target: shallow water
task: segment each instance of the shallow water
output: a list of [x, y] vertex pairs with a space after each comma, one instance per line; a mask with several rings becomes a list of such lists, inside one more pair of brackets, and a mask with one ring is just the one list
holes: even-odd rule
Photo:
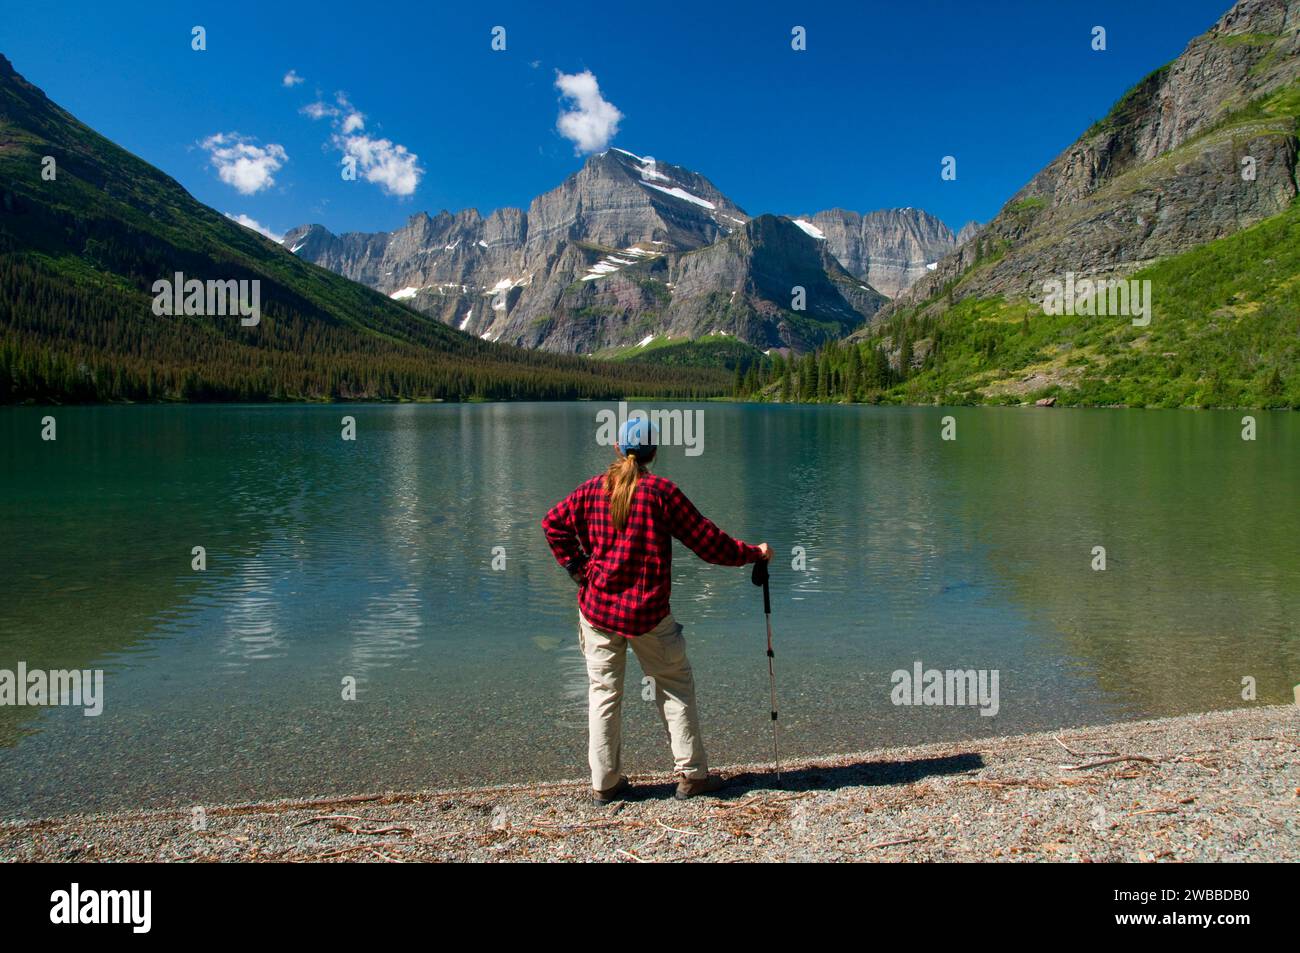
[[[0, 668], [103, 668], [106, 702], [99, 718], [71, 708], [0, 707], [0, 815], [195, 804], [277, 796], [585, 776], [585, 676], [577, 646], [573, 583], [553, 562], [537, 524], [548, 507], [610, 458], [595, 441], [597, 404], [0, 408]], [[773, 618], [784, 752], [814, 754], [1244, 705], [1242, 678], [1256, 679], [1258, 703], [1287, 702], [1300, 675], [1299, 418], [1261, 412], [1256, 442], [1240, 439], [1240, 413], [695, 405], [669, 405], [703, 412], [703, 454], [665, 447], [654, 469], [678, 482], [705, 514], [739, 537], [774, 544]], [[673, 607], [688, 636], [710, 753], [717, 764], [770, 757], [762, 601], [744, 569], [707, 566], [677, 547]], [[902, 706], [891, 703], [891, 672], [923, 667], [998, 671], [997, 715], [969, 706]], [[669, 768], [666, 742], [631, 662], [625, 755], [631, 771]], [[57, 416], [58, 441], [42, 442], [40, 417]], [[357, 441], [339, 438], [343, 415], [357, 418]], [[940, 440], [941, 417], [957, 418], [957, 440]], [[192, 547], [206, 547], [207, 571], [191, 570]], [[1106, 547], [1106, 571], [1092, 570], [1094, 546]], [[806, 550], [806, 570], [791, 569], [794, 546]], [[343, 679], [356, 679], [357, 700], [343, 700]], [[494, 547], [504, 547], [505, 570], [493, 570]]]

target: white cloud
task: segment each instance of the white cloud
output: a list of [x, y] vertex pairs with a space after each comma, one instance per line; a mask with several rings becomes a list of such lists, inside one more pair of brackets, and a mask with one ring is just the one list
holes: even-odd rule
[[235, 221], [244, 226], [253, 230], [278, 243], [283, 243], [283, 235], [275, 233], [270, 229], [247, 215], [242, 213], [237, 215], [227, 212], [223, 213], [226, 217]]
[[344, 92], [340, 91], [336, 95], [336, 101], [338, 105], [338, 109], [333, 110], [332, 114], [336, 117], [341, 117], [341, 131], [346, 135], [364, 129], [365, 125], [365, 116], [352, 105]]
[[342, 133], [347, 134], [363, 129], [365, 124], [363, 114], [354, 110], [343, 118], [342, 125]]
[[604, 150], [616, 134], [623, 115], [615, 106], [602, 97], [596, 77], [589, 70], [574, 74], [565, 74], [557, 71], [556, 87], [568, 102], [568, 107], [559, 114], [556, 127], [560, 134], [575, 143], [575, 155]]
[[306, 115], [314, 120], [318, 120], [327, 116], [336, 116], [339, 110], [327, 105], [321, 101], [316, 101], [305, 106], [300, 110], [302, 114]]
[[201, 147], [209, 153], [211, 163], [217, 169], [220, 179], [244, 195], [251, 195], [275, 185], [274, 175], [289, 159], [282, 145], [270, 143], [264, 146], [257, 145], [254, 139], [235, 133], [217, 133], [200, 142]]
[[336, 95], [336, 105], [331, 105], [320, 99], [301, 108], [300, 112], [314, 120], [329, 118], [345, 135], [364, 129], [365, 125], [365, 116], [351, 104], [345, 93], [340, 91]]
[[418, 156], [402, 145], [385, 138], [373, 136], [365, 132], [366, 116], [353, 106], [344, 92], [337, 92], [334, 105], [318, 100], [302, 108], [301, 112], [314, 120], [328, 118], [336, 131], [330, 136], [333, 146], [355, 162], [356, 170], [361, 178], [379, 186], [386, 194], [404, 197], [414, 193], [424, 172], [418, 163]]
[[388, 195], [407, 196], [414, 194], [424, 170], [418, 166], [418, 157], [403, 146], [386, 139], [377, 139], [366, 135], [346, 136], [335, 135], [333, 139], [335, 146], [346, 155], [355, 159], [358, 172], [362, 178], [379, 186]]
[[290, 69], [283, 78], [282, 83], [284, 87], [294, 87], [304, 82], [304, 78], [298, 75], [294, 69]]

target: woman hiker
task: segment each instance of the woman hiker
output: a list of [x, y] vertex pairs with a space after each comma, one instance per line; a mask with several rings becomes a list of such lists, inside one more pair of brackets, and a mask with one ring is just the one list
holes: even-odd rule
[[621, 708], [627, 647], [630, 643], [644, 673], [653, 679], [656, 703], [669, 735], [679, 782], [675, 796], [680, 799], [715, 792], [724, 785], [721, 777], [709, 774], [698, 719], [693, 678], [681, 627], [670, 611], [672, 541], [675, 537], [708, 563], [733, 566], [770, 559], [771, 551], [766, 542], [756, 547], [732, 538], [706, 519], [674, 483], [647, 471], [656, 454], [654, 429], [644, 417], [633, 417], [619, 429], [618, 457], [604, 474], [590, 478], [552, 508], [541, 523], [554, 556], [578, 584], [579, 638], [589, 677], [589, 757], [595, 801], [602, 804], [617, 800], [628, 792], [631, 784], [621, 772]]

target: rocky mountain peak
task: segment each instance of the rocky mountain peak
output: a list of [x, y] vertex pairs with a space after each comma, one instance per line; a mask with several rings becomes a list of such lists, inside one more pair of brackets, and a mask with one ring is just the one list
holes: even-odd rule
[[[851, 330], [872, 316], [885, 301], [876, 283], [897, 294], [956, 244], [954, 235], [939, 219], [915, 208], [862, 214], [838, 209], [794, 220], [777, 214], [752, 217], [703, 175], [679, 165], [618, 148], [588, 157], [577, 171], [522, 209], [498, 209], [484, 218], [475, 210], [412, 215], [405, 226], [390, 233], [332, 235], [318, 225], [291, 230], [285, 243], [301, 255], [482, 338], [581, 353], [636, 345], [655, 333], [686, 337], [727, 333], [756, 345], [806, 349]], [[792, 289], [804, 288], [806, 308], [792, 308]]]

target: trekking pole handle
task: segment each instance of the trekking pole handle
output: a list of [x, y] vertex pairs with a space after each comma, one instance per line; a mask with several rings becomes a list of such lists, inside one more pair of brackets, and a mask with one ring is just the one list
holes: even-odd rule
[[755, 586], [762, 586], [764, 599], [764, 611], [766, 615], [770, 615], [769, 573], [767, 560], [760, 560], [754, 564], [751, 580]]

